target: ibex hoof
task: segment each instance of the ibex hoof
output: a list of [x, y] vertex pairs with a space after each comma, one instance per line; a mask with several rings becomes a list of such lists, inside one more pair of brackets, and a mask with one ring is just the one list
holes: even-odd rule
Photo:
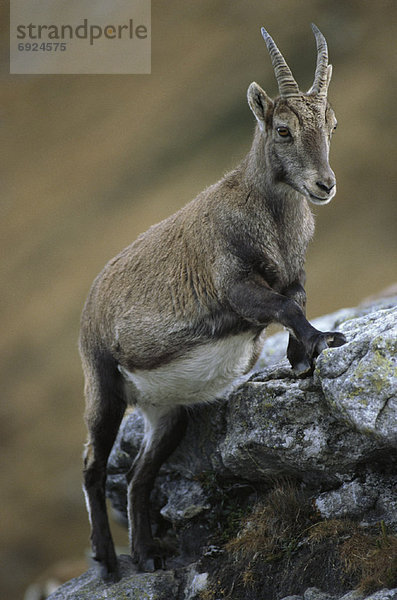
[[140, 571], [145, 572], [153, 572], [157, 570], [165, 568], [165, 559], [161, 557], [149, 557], [138, 561], [138, 567]]
[[325, 335], [327, 335], [327, 339], [328, 347], [338, 347], [343, 345], [347, 342], [346, 338], [342, 333], [338, 332], [330, 332]]
[[116, 558], [116, 564], [109, 565], [102, 562], [99, 563], [100, 575], [102, 579], [105, 583], [117, 583], [120, 579], [120, 575], [118, 566]]
[[314, 344], [313, 346], [312, 357], [316, 358], [320, 355], [322, 351], [328, 348], [332, 348], [341, 346], [345, 344], [347, 340], [343, 334], [338, 332], [320, 332], [315, 338]]
[[148, 548], [138, 549], [140, 550], [135, 549], [132, 556], [133, 562], [137, 564], [138, 570], [142, 572], [153, 572], [160, 569], [166, 569], [166, 559], [167, 549], [170, 554], [167, 544], [156, 538], [150, 545]]
[[166, 568], [165, 558], [157, 556], [153, 557], [141, 557], [139, 558], [134, 555], [133, 560], [137, 565], [138, 571], [143, 572], [153, 572], [157, 570]]
[[303, 378], [307, 377], [311, 375], [313, 371], [313, 365], [307, 360], [303, 360], [293, 366], [293, 374], [298, 378]]

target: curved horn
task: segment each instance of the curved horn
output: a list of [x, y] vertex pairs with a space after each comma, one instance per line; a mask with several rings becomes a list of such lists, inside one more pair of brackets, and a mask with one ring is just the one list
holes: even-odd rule
[[262, 26], [261, 32], [270, 55], [273, 67], [278, 84], [279, 92], [282, 97], [288, 97], [300, 95], [299, 87], [294, 78], [291, 71], [284, 58], [271, 37], [266, 30]]
[[328, 85], [328, 77], [327, 73], [328, 61], [328, 52], [327, 43], [323, 35], [313, 22], [311, 25], [316, 40], [317, 52], [317, 61], [315, 75], [313, 84], [309, 92], [314, 95], [325, 96], [327, 95]]

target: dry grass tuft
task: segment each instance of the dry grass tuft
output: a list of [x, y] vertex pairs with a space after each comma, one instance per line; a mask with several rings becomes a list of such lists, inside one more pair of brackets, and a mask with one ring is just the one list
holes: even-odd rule
[[211, 587], [203, 590], [199, 593], [199, 596], [200, 600], [214, 600], [216, 595], [216, 590]]
[[225, 547], [229, 553], [250, 559], [259, 556], [266, 561], [271, 561], [281, 557], [284, 553], [293, 549], [302, 535], [302, 531], [306, 530], [309, 522], [310, 506], [291, 482], [287, 481], [282, 481], [267, 495], [265, 503], [257, 505], [249, 516], [242, 522], [242, 528], [237, 536], [229, 541]]
[[[309, 498], [299, 491], [292, 481], [282, 480], [266, 496], [263, 501], [255, 506], [250, 514], [241, 521], [239, 533], [225, 544], [225, 565], [217, 572], [217, 581], [212, 584], [217, 593], [213, 597], [211, 587], [201, 600], [214, 600], [218, 598], [254, 598], [266, 588], [268, 594], [280, 594], [295, 585], [296, 589], [306, 587], [315, 580], [319, 586], [325, 582], [328, 587], [355, 587], [363, 593], [368, 594], [380, 589], [397, 587], [397, 535], [387, 532], [383, 521], [378, 530], [361, 526], [358, 522], [347, 519], [318, 520], [319, 516], [314, 510]], [[278, 583], [274, 585], [275, 577]], [[240, 595], [236, 596], [236, 589]]]
[[256, 582], [255, 572], [252, 567], [250, 563], [244, 571], [242, 576], [243, 586], [246, 588], [252, 588], [255, 586]]
[[308, 533], [308, 540], [314, 543], [318, 543], [330, 538], [340, 538], [347, 535], [350, 536], [354, 534], [359, 528], [358, 524], [348, 519], [330, 519], [328, 520], [324, 520], [314, 524]]
[[338, 539], [340, 543], [339, 552], [344, 572], [356, 579], [359, 590], [364, 593], [371, 593], [383, 587], [394, 587], [397, 583], [397, 536], [393, 534], [388, 534], [382, 521], [379, 533], [370, 532], [354, 522], [346, 519], [332, 519], [316, 523], [310, 530], [308, 537], [311, 542], [316, 544], [330, 538]]
[[369, 534], [359, 529], [347, 540], [342, 545], [340, 549], [340, 554], [344, 564], [345, 571], [349, 574], [353, 574], [359, 576], [359, 589], [364, 593], [370, 593], [384, 587], [391, 588], [397, 586], [397, 536], [386, 533], [383, 525], [380, 535]]

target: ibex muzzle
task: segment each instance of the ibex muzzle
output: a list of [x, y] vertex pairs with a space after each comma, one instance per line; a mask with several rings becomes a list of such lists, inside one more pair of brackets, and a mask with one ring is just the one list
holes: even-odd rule
[[107, 460], [127, 405], [135, 405], [145, 418], [145, 436], [140, 450], [127, 476], [131, 553], [141, 570], [155, 569], [164, 563], [164, 552], [153, 538], [149, 516], [149, 497], [158, 469], [177, 446], [185, 431], [186, 419], [185, 405], [212, 401], [234, 387], [238, 378], [254, 366], [262, 347], [262, 333], [270, 322], [279, 322], [291, 331], [287, 356], [297, 376], [311, 375], [316, 356], [327, 347], [341, 345], [346, 341], [341, 333], [317, 331], [305, 318], [304, 262], [307, 245], [314, 231], [314, 222], [307, 200], [324, 205], [335, 195], [335, 177], [328, 163], [330, 139], [336, 124], [334, 113], [327, 100], [327, 91], [331, 76], [326, 41], [314, 25], [318, 56], [314, 84], [307, 93], [300, 92], [287, 64], [270, 36], [263, 30], [281, 94], [273, 100], [254, 82], [248, 88], [248, 101], [258, 123], [250, 152], [237, 167], [175, 214], [150, 229], [105, 266], [94, 282], [82, 313], [80, 348], [85, 377], [86, 419], [89, 434], [85, 452], [84, 487], [92, 529], [91, 535], [94, 557], [100, 563], [104, 578], [117, 579], [118, 567], [106, 511], [105, 490]]

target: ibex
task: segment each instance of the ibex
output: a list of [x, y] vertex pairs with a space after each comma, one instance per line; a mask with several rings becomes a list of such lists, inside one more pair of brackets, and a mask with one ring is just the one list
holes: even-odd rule
[[86, 420], [89, 434], [84, 457], [84, 488], [92, 529], [91, 536], [94, 558], [100, 563], [103, 577], [115, 580], [118, 576], [118, 568], [105, 505], [105, 486], [107, 461], [127, 405], [137, 406], [145, 419], [145, 436], [140, 450], [128, 474], [128, 509], [131, 553], [140, 570], [154, 570], [162, 565], [162, 554], [152, 535], [149, 513], [149, 497], [159, 468], [179, 444], [187, 425], [184, 406], [215, 400], [232, 388], [237, 379], [253, 367], [261, 350], [263, 330], [273, 321], [285, 326], [290, 333], [287, 356], [297, 375], [311, 373], [314, 359], [327, 347], [342, 345], [346, 340], [341, 333], [317, 331], [305, 318], [304, 262], [307, 245], [314, 231], [314, 222], [307, 200], [320, 205], [326, 204], [335, 196], [336, 180], [329, 163], [330, 138], [337, 124], [334, 113], [326, 98], [331, 76], [326, 40], [316, 26], [312, 25], [317, 47], [317, 62], [313, 86], [306, 93], [301, 92], [286, 62], [270, 35], [262, 28], [262, 34], [271, 58], [280, 93], [273, 101], [255, 81], [248, 87], [248, 102], [257, 122], [252, 147], [240, 164], [175, 214], [151, 228], [106, 265], [93, 284], [82, 314], [80, 348], [85, 376]]

